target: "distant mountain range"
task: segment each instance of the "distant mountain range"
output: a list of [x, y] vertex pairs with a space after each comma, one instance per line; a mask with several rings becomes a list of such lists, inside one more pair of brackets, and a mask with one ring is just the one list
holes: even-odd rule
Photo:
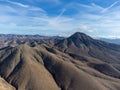
[[[2, 78], [7, 81], [6, 86], [9, 82], [9, 87], [11, 87], [11, 90], [15, 90], [13, 89], [20, 90], [120, 90], [120, 45], [115, 44], [111, 43], [108, 43], [104, 41], [94, 39], [84, 33], [76, 32], [76, 33], [67, 38], [59, 37], [55, 37], [33, 36], [34, 35], [26, 36], [22, 35], [20, 36], [16, 35], [9, 36], [3, 35], [1, 39], [0, 60], [0, 74]], [[5, 89], [0, 89], [3, 90]]]
[[51, 42], [52, 44], [53, 41], [57, 41], [62, 39], [65, 37], [55, 36], [48, 36], [34, 35], [23, 35], [9, 34], [0, 34], [0, 48], [2, 48], [8, 46], [14, 46], [12, 47], [19, 45], [27, 43], [35, 44], [36, 43], [40, 43], [38, 44], [42, 43], [46, 43]]
[[119, 44], [120, 46], [120, 39], [112, 39], [100, 38], [99, 40], [105, 41], [111, 43]]

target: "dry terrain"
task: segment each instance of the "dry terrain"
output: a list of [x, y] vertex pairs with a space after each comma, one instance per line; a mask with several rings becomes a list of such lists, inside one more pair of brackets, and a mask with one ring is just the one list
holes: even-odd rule
[[[20, 90], [120, 90], [120, 45], [113, 44], [97, 40], [94, 39], [86, 35], [86, 34], [78, 32], [67, 38], [53, 37], [43, 37], [35, 36], [31, 38], [30, 37], [30, 36], [26, 38], [26, 36], [22, 37], [13, 38], [10, 40], [13, 42], [9, 43], [9, 45], [7, 40], [2, 43], [1, 42], [0, 57], [0, 76], [5, 79], [0, 79], [0, 90], [15, 90], [13, 89]], [[20, 42], [19, 40], [22, 40], [20, 38], [24, 41]], [[7, 43], [5, 46], [4, 42], [6, 42]]]

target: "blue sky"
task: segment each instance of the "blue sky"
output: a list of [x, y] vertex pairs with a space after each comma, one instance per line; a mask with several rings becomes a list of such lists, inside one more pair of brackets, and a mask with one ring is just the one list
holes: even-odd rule
[[93, 37], [100, 38], [98, 37], [113, 38], [120, 38], [120, 0], [0, 0], [0, 33], [9, 34], [32, 34], [51, 35], [49, 36], [55, 35], [68, 36], [74, 33], [75, 32], [83, 32]]

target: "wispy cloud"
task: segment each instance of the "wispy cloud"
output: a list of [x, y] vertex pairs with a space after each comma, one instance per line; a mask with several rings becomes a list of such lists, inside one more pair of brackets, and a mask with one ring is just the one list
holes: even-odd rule
[[[45, 10], [39, 6], [32, 6], [29, 4], [25, 4], [17, 2], [12, 2], [14, 1], [6, 0], [8, 1], [6, 2], [10, 4], [1, 5], [0, 3], [0, 28], [7, 31], [12, 32], [20, 32], [21, 30], [21, 33], [40, 33], [40, 32], [44, 33], [49, 32], [48, 35], [51, 33], [51, 35], [58, 34], [58, 35], [61, 34], [68, 35], [73, 33], [77, 31], [88, 33], [89, 35], [93, 35], [95, 37], [104, 36], [106, 35], [119, 37], [120, 35], [120, 27], [119, 22], [120, 24], [120, 6], [116, 5], [120, 2], [118, 1], [117, 1], [110, 5], [109, 7], [105, 8], [102, 6], [93, 2], [92, 2], [89, 4], [84, 4], [76, 2], [72, 2], [62, 6], [61, 5], [59, 9], [55, 9], [56, 13], [53, 15], [49, 15], [49, 11]], [[51, 0], [46, 0], [46, 2], [49, 2]], [[73, 11], [78, 11], [75, 13], [73, 13]], [[60, 0], [58, 0], [53, 1], [56, 2]], [[113, 32], [115, 32], [114, 36], [113, 33]], [[7, 24], [7, 28], [6, 26]]]
[[28, 0], [28, 2], [35, 3], [45, 3], [49, 4], [47, 3], [51, 4], [52, 2], [52, 6], [57, 5], [62, 3], [62, 1], [60, 0]]
[[[76, 31], [76, 29], [83, 32], [87, 33], [94, 36], [94, 37], [105, 36], [105, 35], [111, 37], [109, 36], [114, 37], [112, 36], [118, 37], [119, 39], [120, 33], [120, 24], [119, 26], [120, 20], [120, 15], [119, 17], [120, 10], [119, 12], [120, 6], [116, 5], [120, 2], [118, 1], [117, 1], [115, 2], [108, 7], [106, 8], [103, 7], [94, 3], [88, 5], [76, 3], [77, 4], [73, 3], [72, 6], [73, 6], [72, 9], [74, 6], [77, 11], [78, 9], [78, 13], [79, 14], [75, 15], [74, 16], [75, 21], [73, 21], [75, 24], [73, 24], [74, 26], [77, 22], [78, 23], [80, 24], [75, 26], [77, 27], [73, 30]], [[82, 8], [83, 6], [82, 10], [83, 9], [81, 12], [81, 6]], [[92, 33], [90, 32], [94, 32], [94, 34]], [[113, 34], [114, 31], [114, 35]]]
[[118, 3], [120, 2], [120, 0], [117, 1], [113, 3], [108, 7], [102, 10], [102, 13], [106, 12], [113, 7]]
[[76, 3], [72, 2], [73, 3], [69, 3], [67, 6], [67, 8], [73, 8], [81, 12], [85, 12], [85, 11], [89, 12], [87, 11], [92, 12], [98, 12], [104, 10], [104, 8], [94, 3], [92, 3], [88, 5], [89, 4], [85, 5], [87, 4]]
[[57, 4], [60, 4], [62, 2], [59, 0], [40, 0], [38, 1], [45, 2], [53, 2]]
[[23, 4], [18, 2], [14, 2], [9, 0], [3, 0], [5, 1], [1, 0], [0, 1], [5, 2], [7, 3], [4, 5], [0, 4], [0, 9], [1, 7], [0, 11], [2, 11], [0, 13], [4, 13], [6, 15], [4, 16], [9, 16], [13, 17], [14, 15], [29, 16], [39, 16], [37, 15], [45, 16], [46, 15], [46, 11], [43, 9], [39, 7], [28, 5]]
[[30, 5], [26, 5], [21, 3], [8, 0], [4, 0], [7, 2], [21, 7], [28, 8], [29, 6]]

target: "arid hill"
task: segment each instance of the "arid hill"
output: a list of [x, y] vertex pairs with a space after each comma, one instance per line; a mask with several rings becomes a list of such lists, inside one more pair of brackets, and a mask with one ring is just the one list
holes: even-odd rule
[[0, 74], [2, 78], [3, 78], [17, 90], [120, 90], [120, 56], [119, 58], [120, 52], [120, 46], [118, 45], [108, 43], [101, 41], [96, 40], [82, 33], [77, 32], [73, 35], [67, 38], [50, 40], [52, 42], [35, 43], [33, 46], [33, 43], [27, 42], [23, 44], [12, 47], [10, 46], [5, 47], [0, 50]]

